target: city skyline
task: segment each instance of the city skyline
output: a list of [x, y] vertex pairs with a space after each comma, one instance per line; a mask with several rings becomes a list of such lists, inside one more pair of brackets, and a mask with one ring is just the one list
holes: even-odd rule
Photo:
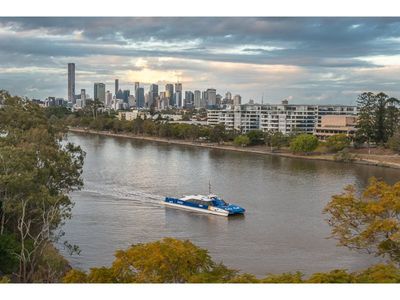
[[132, 89], [134, 82], [140, 82], [147, 92], [151, 84], [158, 84], [161, 92], [167, 83], [182, 82], [183, 91], [206, 90], [213, 87], [223, 96], [227, 91], [241, 95], [243, 104], [251, 100], [275, 103], [287, 98], [293, 103], [326, 103], [355, 104], [356, 96], [366, 90], [383, 91], [395, 97], [400, 96], [397, 78], [400, 74], [400, 57], [397, 53], [400, 46], [400, 18], [255, 18], [251, 17], [214, 18], [208, 17], [182, 18], [0, 18], [0, 80], [3, 88], [14, 94], [43, 99], [49, 96], [68, 98], [65, 80], [67, 76], [65, 65], [70, 62], [75, 62], [75, 92], [85, 89], [90, 91], [94, 83], [101, 82], [113, 93], [116, 77], [122, 89]]

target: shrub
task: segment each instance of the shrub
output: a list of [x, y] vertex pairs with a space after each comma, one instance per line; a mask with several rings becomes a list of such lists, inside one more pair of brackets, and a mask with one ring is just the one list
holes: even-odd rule
[[234, 139], [234, 143], [235, 145], [244, 147], [249, 145], [250, 143], [250, 138], [249, 140], [248, 136], [244, 135], [240, 135], [238, 136]]
[[342, 150], [350, 146], [350, 139], [344, 134], [338, 134], [329, 137], [326, 142], [326, 146], [327, 146], [329, 151], [332, 152], [337, 152]]
[[265, 143], [264, 138], [264, 133], [260, 130], [251, 130], [253, 131], [249, 131], [246, 135], [249, 139], [250, 143], [250, 145], [260, 145]]
[[306, 134], [300, 134], [291, 141], [290, 146], [290, 150], [295, 153], [308, 153], [313, 151], [314, 150], [318, 147], [318, 138], [312, 135]]
[[387, 143], [387, 146], [392, 150], [398, 153], [400, 153], [400, 130], [397, 130], [392, 137], [390, 137]]
[[338, 152], [334, 155], [334, 159], [335, 161], [348, 162], [354, 161], [357, 157], [357, 156], [349, 152], [348, 148], [344, 148], [343, 150]]

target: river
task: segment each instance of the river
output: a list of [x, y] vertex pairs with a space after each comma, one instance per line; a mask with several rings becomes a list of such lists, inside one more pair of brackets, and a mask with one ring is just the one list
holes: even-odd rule
[[[336, 246], [337, 242], [329, 237], [330, 229], [322, 212], [331, 195], [341, 193], [346, 185], [353, 184], [359, 189], [365, 188], [369, 177], [374, 176], [392, 183], [400, 178], [400, 170], [379, 167], [297, 159], [235, 152], [104, 136], [69, 133], [68, 140], [81, 146], [86, 153], [83, 176], [85, 188], [71, 194], [75, 205], [72, 211], [73, 217], [65, 223], [65, 239], [81, 248], [81, 254], [70, 256], [61, 248], [62, 252], [74, 267], [86, 270], [92, 267], [111, 264], [115, 250], [124, 249], [133, 244], [149, 242], [166, 237], [189, 239], [197, 245], [207, 249], [215, 261], [221, 261], [229, 267], [260, 276], [270, 273], [300, 271], [306, 274], [340, 268], [355, 270], [366, 267], [377, 260], [373, 257]], [[207, 193], [209, 180], [212, 184], [212, 192], [221, 195], [224, 199], [246, 208], [246, 216], [227, 218], [166, 208], [159, 203], [166, 196], [177, 196], [196, 193]]]

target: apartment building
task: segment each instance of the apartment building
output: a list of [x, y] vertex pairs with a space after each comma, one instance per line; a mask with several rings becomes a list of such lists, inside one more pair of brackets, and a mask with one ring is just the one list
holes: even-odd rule
[[321, 118], [325, 115], [345, 115], [356, 116], [358, 111], [356, 106], [336, 105], [299, 105], [290, 104], [286, 101], [283, 101], [282, 104], [269, 104], [265, 105], [255, 104], [246, 104], [228, 107], [221, 110], [209, 110], [207, 116], [209, 125], [224, 124], [227, 129], [234, 129], [239, 131], [245, 133], [251, 130], [274, 131], [278, 131], [287, 134], [295, 130], [309, 133], [313, 133], [316, 127], [321, 124]]

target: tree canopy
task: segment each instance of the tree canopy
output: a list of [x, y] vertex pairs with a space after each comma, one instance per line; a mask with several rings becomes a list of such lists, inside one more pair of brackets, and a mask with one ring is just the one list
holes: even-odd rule
[[388, 184], [375, 178], [371, 178], [369, 184], [361, 195], [357, 195], [356, 190], [354, 186], [348, 186], [342, 194], [334, 195], [331, 200], [324, 209], [324, 213], [328, 214], [328, 222], [332, 229], [332, 236], [338, 240], [340, 245], [345, 246], [351, 249], [389, 258], [393, 263], [400, 264], [400, 181], [393, 185]]
[[400, 113], [399, 106], [400, 102], [397, 98], [390, 97], [384, 93], [375, 94], [371, 92], [365, 92], [358, 96], [359, 113], [356, 138], [359, 142], [372, 142], [383, 145], [393, 134], [400, 121]]
[[307, 134], [301, 134], [293, 138], [293, 139], [290, 144], [290, 150], [295, 153], [308, 153], [314, 151], [318, 146], [318, 139], [316, 136]]
[[60, 123], [54, 122], [47, 118], [44, 109], [33, 103], [17, 97], [13, 97], [3, 91], [4, 105], [0, 110], [0, 239], [13, 239], [17, 246], [8, 249], [17, 259], [17, 265], [13, 270], [13, 274], [22, 282], [31, 282], [38, 269], [41, 256], [51, 241], [55, 241], [62, 233], [59, 229], [65, 219], [70, 217], [72, 203], [68, 193], [81, 187], [83, 183], [81, 177], [84, 155], [80, 147], [63, 141], [65, 129]]

